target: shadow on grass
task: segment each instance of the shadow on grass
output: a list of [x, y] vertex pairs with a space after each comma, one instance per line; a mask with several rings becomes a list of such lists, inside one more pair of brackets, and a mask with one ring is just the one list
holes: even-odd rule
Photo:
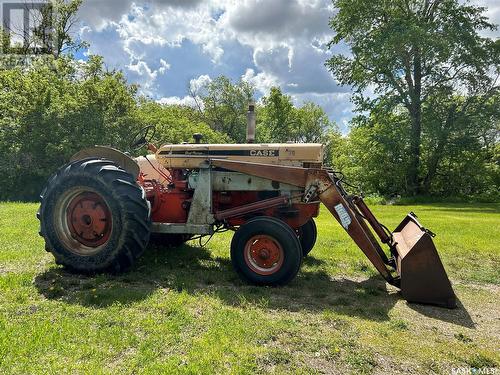
[[472, 329], [475, 329], [476, 325], [472, 319], [472, 318], [464, 306], [458, 298], [457, 300], [457, 308], [453, 309], [437, 308], [433, 306], [417, 304], [413, 303], [408, 303], [408, 306], [412, 309], [423, 315], [436, 319], [461, 326]]
[[[301, 271], [298, 276], [290, 285], [278, 288], [250, 286], [241, 281], [233, 270], [230, 260], [223, 258], [215, 258], [205, 249], [185, 245], [176, 249], [151, 247], [136, 267], [129, 272], [121, 275], [108, 275], [102, 274], [91, 276], [73, 274], [59, 267], [53, 267], [35, 277], [35, 284], [41, 294], [48, 298], [85, 306], [101, 308], [116, 304], [129, 305], [146, 299], [159, 289], [163, 289], [186, 292], [193, 295], [208, 295], [218, 299], [230, 306], [258, 305], [268, 309], [283, 309], [289, 311], [316, 311], [321, 312], [327, 309], [343, 315], [362, 317], [369, 320], [382, 321], [389, 319], [388, 313], [400, 298], [399, 293], [387, 291], [385, 281], [377, 275], [361, 281], [339, 278], [332, 279], [325, 271]], [[448, 310], [426, 306], [422, 313], [439, 319], [455, 322], [456, 315]], [[307, 266], [319, 266], [324, 262], [309, 255], [304, 261]], [[463, 313], [457, 323], [463, 320]]]

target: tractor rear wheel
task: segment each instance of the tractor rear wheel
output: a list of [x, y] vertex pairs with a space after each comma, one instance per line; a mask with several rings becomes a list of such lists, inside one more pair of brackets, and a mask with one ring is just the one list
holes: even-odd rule
[[274, 286], [287, 284], [296, 276], [300, 268], [302, 260], [302, 249], [296, 234], [287, 224], [280, 220], [270, 217], [259, 217], [250, 220], [239, 228], [234, 235], [231, 244], [231, 256], [233, 267], [241, 278], [253, 284], [260, 285], [270, 285]]
[[45, 239], [46, 249], [54, 255], [56, 262], [74, 271], [89, 273], [108, 271], [119, 272], [127, 269], [141, 256], [148, 243], [150, 235], [150, 208], [143, 189], [136, 182], [134, 177], [111, 161], [99, 159], [86, 159], [73, 162], [61, 168], [49, 181], [41, 196], [41, 205], [37, 216], [41, 223], [40, 235]]
[[304, 257], [308, 255], [311, 251], [316, 243], [317, 237], [317, 228], [315, 223], [312, 217], [308, 222], [298, 229], [298, 234], [299, 240], [301, 244]]

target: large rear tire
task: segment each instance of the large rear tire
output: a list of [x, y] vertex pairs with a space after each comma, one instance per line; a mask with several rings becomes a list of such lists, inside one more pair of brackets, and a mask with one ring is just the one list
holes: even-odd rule
[[300, 268], [302, 260], [302, 249], [296, 234], [287, 224], [280, 220], [270, 217], [257, 217], [249, 221], [240, 227], [234, 235], [231, 244], [231, 258], [234, 269], [243, 280], [256, 285], [285, 285], [295, 278]]
[[301, 243], [303, 254], [304, 258], [311, 252], [316, 242], [317, 238], [317, 228], [315, 223], [312, 217], [308, 222], [298, 229], [298, 234], [300, 243]]
[[91, 273], [108, 271], [119, 272], [126, 270], [142, 255], [148, 243], [150, 235], [150, 208], [143, 189], [136, 182], [134, 177], [111, 161], [100, 159], [86, 159], [73, 162], [63, 167], [49, 179], [47, 186], [41, 194], [41, 205], [37, 215], [41, 224], [40, 235], [45, 239], [46, 249], [54, 255], [57, 263], [77, 272]]

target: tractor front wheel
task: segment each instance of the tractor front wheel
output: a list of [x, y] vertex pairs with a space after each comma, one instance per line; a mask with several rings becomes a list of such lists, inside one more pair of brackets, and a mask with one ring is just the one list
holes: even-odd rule
[[317, 237], [317, 228], [315, 223], [312, 217], [308, 222], [298, 229], [299, 240], [301, 244], [304, 257], [308, 255], [311, 251], [316, 243]]
[[137, 185], [134, 177], [110, 161], [98, 159], [87, 159], [69, 163], [52, 176], [41, 196], [41, 204], [38, 216], [41, 225], [40, 234], [45, 240], [46, 249], [54, 255], [57, 263], [75, 271], [89, 273], [108, 271], [119, 272], [129, 268], [143, 252], [148, 242], [150, 234], [150, 210], [143, 189]]
[[302, 249], [296, 234], [287, 224], [280, 220], [269, 217], [259, 217], [251, 220], [240, 227], [234, 236], [231, 245], [231, 258], [234, 269], [242, 279], [256, 285], [270, 285], [274, 286], [287, 284], [296, 276], [300, 268], [302, 260]]

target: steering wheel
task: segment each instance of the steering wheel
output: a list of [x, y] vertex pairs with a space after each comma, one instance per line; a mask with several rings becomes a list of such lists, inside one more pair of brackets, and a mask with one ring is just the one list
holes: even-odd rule
[[135, 151], [150, 143], [150, 142], [156, 133], [156, 128], [154, 125], [150, 125], [143, 128], [138, 132], [135, 135], [131, 144], [130, 145], [130, 149]]

